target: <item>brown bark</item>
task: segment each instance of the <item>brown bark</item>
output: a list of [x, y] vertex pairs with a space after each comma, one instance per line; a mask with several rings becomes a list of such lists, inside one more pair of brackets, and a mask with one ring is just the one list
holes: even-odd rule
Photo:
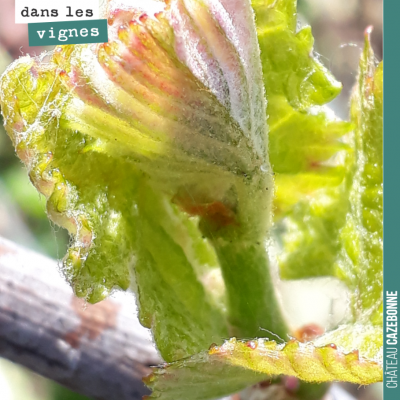
[[0, 237], [0, 356], [22, 365], [71, 389], [95, 399], [114, 400], [136, 400], [148, 392], [140, 379], [149, 372], [149, 366], [159, 363], [159, 359], [152, 343], [150, 335], [139, 323], [136, 316], [136, 308], [133, 295], [125, 293], [119, 293], [96, 305], [86, 305], [74, 296], [71, 289], [62, 277], [56, 262], [30, 251], [25, 250]]

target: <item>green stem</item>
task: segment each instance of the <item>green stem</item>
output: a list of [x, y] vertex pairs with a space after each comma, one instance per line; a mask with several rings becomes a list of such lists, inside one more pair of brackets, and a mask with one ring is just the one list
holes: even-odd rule
[[264, 241], [246, 243], [238, 237], [238, 240], [224, 241], [218, 239], [213, 242], [220, 262], [227, 292], [229, 322], [231, 326], [231, 334], [239, 338], [268, 337], [276, 341], [276, 334], [285, 341], [288, 329], [282, 315], [276, 296], [273, 280], [270, 273], [268, 256]]

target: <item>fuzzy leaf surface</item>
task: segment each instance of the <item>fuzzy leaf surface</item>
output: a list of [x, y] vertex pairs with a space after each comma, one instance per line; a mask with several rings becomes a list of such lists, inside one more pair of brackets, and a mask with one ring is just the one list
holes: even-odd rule
[[149, 398], [164, 400], [183, 398], [189, 400], [211, 400], [234, 393], [258, 382], [274, 379], [278, 375], [287, 375], [296, 377], [307, 382], [318, 382], [345, 381], [364, 385], [382, 381], [382, 329], [372, 326], [354, 326], [342, 327], [318, 338], [314, 342], [302, 343], [295, 340], [282, 344], [262, 339], [244, 342], [231, 339], [220, 346], [211, 347], [208, 352], [204, 352], [190, 358], [158, 368], [144, 381], [154, 392]]
[[383, 63], [377, 65], [370, 42], [370, 29], [367, 29], [365, 35], [365, 47], [361, 58], [358, 82], [353, 92], [351, 104], [351, 116], [356, 127], [354, 136], [355, 158], [355, 164], [352, 173], [352, 183], [350, 193], [350, 207], [346, 219], [346, 223], [341, 232], [340, 239], [342, 243], [342, 249], [336, 265], [336, 274], [349, 286], [352, 296], [353, 318], [358, 321], [367, 320], [377, 325], [382, 325], [383, 301]]
[[333, 275], [335, 258], [340, 247], [338, 238], [339, 230], [344, 225], [347, 206], [346, 190], [344, 179], [352, 150], [342, 139], [351, 129], [351, 124], [337, 119], [324, 105], [335, 97], [341, 91], [341, 86], [321, 63], [313, 52], [313, 39], [309, 25], [297, 30], [297, 13], [295, 0], [285, 0], [269, 1], [253, 0], [262, 59], [264, 83], [267, 91], [270, 159], [275, 175], [276, 190], [274, 204], [275, 220], [277, 224], [275, 232], [280, 244], [279, 259], [282, 279], [297, 279], [319, 276]]
[[[333, 203], [350, 195], [350, 205], [340, 210], [340, 203], [330, 207], [333, 211], [337, 206], [343, 215], [341, 224], [335, 227], [338, 245], [332, 252], [333, 256], [330, 261], [334, 267], [338, 251], [343, 246], [335, 274], [346, 282], [353, 293], [354, 323], [325, 334], [308, 343], [300, 343], [295, 340], [279, 345], [275, 342], [262, 339], [245, 342], [232, 339], [221, 346], [212, 346], [209, 351], [181, 361], [158, 368], [145, 381], [153, 390], [152, 398], [167, 400], [181, 397], [190, 400], [213, 399], [234, 393], [250, 385], [282, 375], [293, 376], [307, 382], [328, 382], [337, 380], [365, 384], [382, 381], [383, 334], [382, 329], [382, 238], [381, 234], [382, 212], [382, 65], [376, 66], [367, 34], [365, 49], [361, 59], [359, 79], [352, 100], [352, 121], [355, 127], [354, 144], [353, 162], [348, 164], [343, 187], [329, 188], [329, 190], [343, 190], [343, 192], [330, 192]], [[307, 210], [300, 210], [299, 214], [303, 219]]]
[[[273, 184], [267, 151], [266, 107], [256, 29], [250, 1], [234, 2], [224, 0], [175, 0], [158, 4], [160, 12], [147, 14], [139, 7], [110, 2], [107, 14], [109, 22], [109, 42], [104, 44], [60, 46], [47, 59], [23, 57], [10, 66], [0, 80], [0, 102], [6, 128], [22, 161], [26, 164], [33, 184], [47, 198], [47, 211], [50, 219], [70, 232], [72, 238], [71, 245], [63, 261], [65, 275], [78, 295], [92, 302], [100, 301], [115, 289], [133, 288], [137, 291], [141, 323], [153, 330], [157, 344], [165, 360], [171, 361], [197, 353], [233, 334], [243, 337], [257, 335], [261, 326], [283, 335], [285, 326], [279, 311], [268, 269], [268, 256], [264, 245], [270, 224]], [[251, 273], [240, 275], [244, 261]]]

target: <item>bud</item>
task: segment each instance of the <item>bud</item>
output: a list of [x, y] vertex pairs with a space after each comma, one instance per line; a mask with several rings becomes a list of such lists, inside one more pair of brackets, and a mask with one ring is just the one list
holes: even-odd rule
[[[171, 207], [199, 217], [202, 235], [212, 238], [216, 247], [231, 244], [240, 255], [243, 249], [234, 244], [240, 239], [247, 252], [254, 253], [255, 246], [264, 255], [252, 257], [266, 275], [264, 244], [270, 221], [273, 185], [267, 150], [266, 104], [261, 64], [253, 11], [249, 1], [215, 0], [172, 0], [167, 2], [134, 2], [129, 5], [109, 1], [106, 13], [109, 25], [109, 43], [100, 44], [59, 46], [52, 52], [36, 58], [22, 57], [11, 65], [0, 79], [0, 102], [6, 128], [22, 161], [26, 164], [33, 184], [47, 199], [48, 216], [56, 223], [68, 229], [74, 239], [64, 261], [64, 272], [77, 294], [93, 302], [101, 300], [115, 287], [127, 289], [131, 282], [131, 271], [140, 248], [140, 192], [147, 188]], [[253, 271], [252, 279], [263, 285], [264, 280]], [[223, 259], [232, 250], [225, 248], [217, 254]], [[243, 268], [239, 256], [236, 268]]]

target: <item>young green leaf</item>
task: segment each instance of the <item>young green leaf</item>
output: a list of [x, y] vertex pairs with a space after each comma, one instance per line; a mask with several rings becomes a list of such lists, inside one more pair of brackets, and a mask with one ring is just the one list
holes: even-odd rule
[[343, 249], [339, 257], [338, 276], [346, 282], [353, 294], [354, 324], [342, 326], [307, 343], [300, 343], [294, 340], [281, 344], [261, 339], [245, 342], [232, 339], [220, 346], [212, 346], [210, 350], [184, 360], [158, 368], [144, 382], [153, 389], [152, 398], [165, 400], [183, 398], [190, 400], [213, 399], [239, 391], [254, 383], [273, 378], [277, 375], [290, 375], [307, 382], [347, 381], [364, 385], [383, 380], [382, 280], [382, 72], [382, 64], [376, 66], [367, 31], [365, 48], [361, 59], [359, 79], [352, 98], [352, 119], [355, 126], [355, 160], [346, 178], [349, 189], [351, 204], [341, 234]]
[[[136, 280], [135, 284], [140, 310], [139, 317], [142, 325], [152, 329], [155, 340], [165, 360], [176, 360], [208, 347], [210, 338], [219, 343], [228, 333], [226, 318], [223, 311], [218, 307], [210, 292], [210, 288], [203, 284], [208, 274], [212, 272], [211, 268], [203, 265], [203, 271], [198, 271], [193, 267], [200, 261], [195, 258], [212, 258], [212, 253], [203, 241], [195, 247], [194, 241], [200, 242], [199, 233], [195, 231], [195, 236], [189, 232], [189, 222], [184, 220], [176, 206], [171, 205], [167, 198], [150, 187], [148, 183], [143, 182], [138, 189], [137, 204], [137, 214], [134, 222], [138, 232], [137, 237], [135, 271]], [[223, 292], [223, 284], [219, 289]]]
[[377, 66], [370, 42], [371, 28], [367, 28], [365, 35], [365, 45], [360, 64], [360, 72], [357, 85], [353, 93], [351, 104], [351, 116], [356, 126], [354, 138], [355, 156], [355, 164], [352, 173], [352, 182], [350, 194], [350, 209], [340, 236], [343, 247], [336, 265], [336, 273], [348, 286], [352, 295], [353, 316], [355, 320], [360, 321], [365, 319], [377, 325], [382, 325], [383, 298], [383, 66], [382, 62]]
[[[280, 313], [268, 267], [268, 256], [265, 245], [271, 220], [273, 184], [267, 151], [267, 130], [261, 65], [253, 12], [249, 1], [235, 2], [224, 0], [173, 0], [164, 5], [159, 3], [160, 12], [148, 15], [137, 8], [111, 2], [108, 11], [110, 41], [104, 44], [57, 47], [48, 60], [25, 57], [14, 63], [0, 79], [0, 100], [7, 130], [20, 157], [27, 165], [32, 182], [46, 198], [49, 217], [56, 223], [68, 229], [72, 236], [72, 243], [64, 262], [64, 272], [77, 294], [92, 302], [99, 301], [115, 288], [136, 287], [142, 323], [153, 329], [158, 346], [164, 358], [169, 361], [192, 355], [206, 348], [209, 343], [234, 334], [242, 337], [259, 335], [262, 327], [284, 336], [286, 327]], [[198, 259], [215, 259], [216, 254], [226, 284], [217, 283], [222, 289], [219, 298], [204, 286], [208, 277], [198, 266]], [[189, 222], [191, 217], [198, 218], [198, 224]], [[215, 278], [222, 275], [214, 267]]]
[[347, 148], [339, 139], [350, 130], [351, 125], [345, 122], [339, 121], [327, 113], [325, 108], [319, 108], [337, 96], [341, 90], [341, 86], [318, 60], [313, 53], [313, 39], [309, 25], [297, 30], [296, 0], [285, 0], [269, 1], [253, 0], [252, 4], [255, 10], [258, 36], [260, 45], [264, 82], [267, 92], [268, 106], [267, 110], [270, 142], [270, 157], [276, 177], [277, 191], [275, 202], [278, 216], [301, 198], [322, 188], [340, 183], [343, 177], [343, 171], [340, 165], [327, 166], [326, 162], [339, 151]]
[[323, 105], [333, 99], [340, 92], [341, 87], [313, 53], [313, 39], [309, 25], [297, 30], [296, 0], [283, 0], [269, 1], [253, 0], [263, 67], [263, 74], [268, 100], [267, 112], [269, 127], [270, 159], [275, 174], [276, 192], [274, 203], [277, 236], [282, 243], [282, 250], [279, 255], [282, 279], [294, 279], [333, 274], [334, 262], [339, 247], [338, 234], [345, 221], [348, 194], [343, 180], [351, 157], [351, 147], [341, 139], [351, 130], [352, 125], [346, 122], [340, 121]]
[[208, 352], [204, 352], [190, 358], [158, 368], [143, 381], [154, 391], [150, 398], [164, 400], [181, 399], [194, 400], [211, 400], [240, 391], [246, 387], [261, 381], [274, 379], [278, 375], [289, 375], [307, 382], [317, 382], [346, 381], [365, 385], [382, 380], [382, 329], [375, 326], [356, 326], [343, 327], [322, 336], [313, 342], [301, 343], [295, 340], [282, 344], [262, 339], [256, 339], [252, 341], [238, 341], [234, 338], [227, 341], [221, 346], [212, 346]]

